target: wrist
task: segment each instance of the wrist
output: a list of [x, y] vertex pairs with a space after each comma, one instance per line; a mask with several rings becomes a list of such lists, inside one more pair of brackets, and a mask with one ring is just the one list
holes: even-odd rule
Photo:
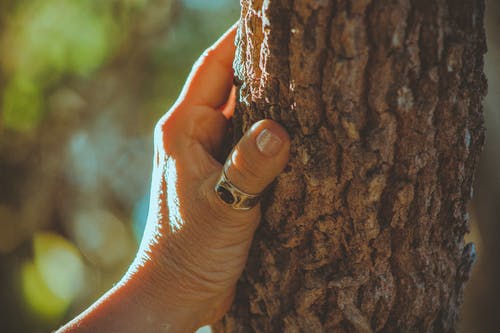
[[174, 274], [164, 267], [155, 267], [150, 263], [138, 265], [134, 263], [120, 283], [123, 289], [125, 290], [124, 295], [133, 301], [135, 307], [139, 309], [149, 321], [149, 325], [159, 325], [169, 333], [184, 332], [194, 332], [200, 327], [207, 324], [206, 319], [207, 310], [203, 303], [199, 301], [188, 299], [189, 292], [183, 291], [182, 283]]
[[161, 303], [148, 289], [144, 287], [145, 283], [141, 280], [140, 271], [133, 274], [127, 274], [123, 279], [82, 314], [60, 329], [57, 333], [75, 333], [124, 332], [180, 333], [193, 332], [200, 327], [198, 317], [192, 309], [172, 306], [166, 297]]

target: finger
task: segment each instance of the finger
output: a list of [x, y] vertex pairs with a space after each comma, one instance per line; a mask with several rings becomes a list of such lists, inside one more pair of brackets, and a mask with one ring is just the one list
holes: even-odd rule
[[159, 120], [155, 128], [155, 151], [156, 164], [160, 159], [160, 153], [164, 152], [171, 156], [177, 156], [187, 151], [188, 155], [194, 152], [189, 148], [193, 142], [197, 143], [203, 147], [205, 152], [214, 157], [219, 156], [222, 143], [226, 136], [228, 123], [228, 119], [234, 111], [236, 101], [234, 93], [231, 93], [226, 103], [218, 110], [204, 106], [192, 106], [186, 111], [178, 107], [172, 109]]
[[230, 119], [233, 116], [236, 104], [236, 87], [232, 86], [227, 102], [221, 107], [222, 113], [226, 119]]
[[284, 168], [288, 162], [290, 141], [287, 133], [279, 124], [271, 120], [263, 120], [254, 124], [251, 128], [242, 138], [232, 151], [224, 166], [227, 177], [231, 183], [244, 192], [251, 194], [257, 194], [262, 192]]
[[196, 125], [192, 128], [191, 137], [197, 141], [214, 157], [219, 157], [224, 139], [226, 138], [227, 132], [228, 121], [233, 115], [236, 103], [235, 87], [233, 85], [226, 103], [219, 107], [218, 111], [212, 110], [202, 110], [209, 108], [205, 107], [194, 107], [191, 109], [201, 109], [200, 112], [192, 111], [189, 114], [194, 121], [196, 112], [199, 116], [199, 120], [195, 121]]
[[218, 108], [227, 101], [232, 86], [233, 78], [233, 68], [232, 68], [235, 51], [235, 46], [234, 42], [237, 28], [237, 24], [235, 24], [212, 46], [205, 51], [195, 64], [191, 72], [180, 96], [179, 104], [196, 105], [201, 105], [213, 108]]

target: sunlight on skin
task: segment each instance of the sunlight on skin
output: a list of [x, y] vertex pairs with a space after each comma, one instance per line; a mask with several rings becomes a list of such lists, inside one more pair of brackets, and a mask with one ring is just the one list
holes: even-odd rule
[[[136, 259], [123, 279], [90, 308], [59, 331], [76, 333], [91, 332], [193, 332], [200, 327], [218, 321], [229, 308], [233, 300], [236, 283], [244, 268], [253, 235], [260, 219], [260, 205], [255, 205], [246, 210], [237, 210], [220, 199], [214, 189], [222, 171], [222, 165], [216, 161], [213, 154], [220, 150], [227, 126], [227, 120], [221, 110], [226, 105], [235, 105], [230, 100], [233, 76], [232, 67], [235, 49], [234, 39], [237, 26], [233, 26], [219, 41], [202, 55], [192, 71], [177, 103], [159, 122], [155, 130], [155, 150], [149, 215], [143, 239]], [[254, 125], [241, 139], [226, 162], [228, 176], [235, 186], [253, 193], [261, 193], [283, 169], [288, 161], [290, 140], [284, 128], [272, 120], [262, 120]], [[265, 142], [280, 142], [272, 148], [258, 139], [265, 131], [276, 138]]]
[[153, 222], [156, 220], [162, 220], [164, 217], [164, 213], [161, 206], [164, 198], [166, 194], [166, 190], [162, 179], [163, 169], [158, 167], [153, 168], [151, 190], [151, 194], [147, 221], [139, 248], [138, 253], [142, 254], [143, 258], [138, 257], [131, 266], [128, 273], [136, 271], [145, 261], [150, 260], [149, 255], [149, 249], [152, 243], [157, 243], [157, 236], [159, 233], [159, 225]]
[[165, 172], [166, 183], [167, 189], [167, 203], [169, 219], [169, 223], [171, 227], [173, 232], [177, 231], [181, 229], [183, 225], [183, 221], [181, 213], [180, 206], [179, 197], [177, 193], [177, 182], [178, 180], [176, 164], [174, 158], [170, 158], [166, 161]]

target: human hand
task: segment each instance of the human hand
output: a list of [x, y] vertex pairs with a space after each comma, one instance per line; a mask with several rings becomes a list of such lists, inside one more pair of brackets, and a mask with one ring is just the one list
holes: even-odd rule
[[[155, 130], [155, 151], [150, 210], [146, 230], [131, 278], [138, 277], [151, 298], [148, 303], [176, 314], [178, 322], [181, 317], [188, 317], [197, 327], [214, 322], [222, 316], [231, 305], [236, 283], [244, 268], [254, 232], [260, 220], [260, 205], [246, 211], [236, 210], [221, 200], [213, 189], [224, 167], [213, 157], [219, 152], [235, 102], [234, 93], [231, 93], [233, 75], [232, 66], [235, 51], [234, 42], [236, 27], [232, 27], [214, 46], [207, 50], [194, 66], [179, 99], [173, 107], [158, 123]], [[225, 166], [227, 178], [238, 188], [247, 193], [260, 193], [282, 170], [288, 161], [289, 147], [289, 137], [280, 125], [270, 120], [264, 120], [255, 124], [243, 137], [227, 159]], [[186, 310], [184, 314], [179, 315], [179, 309]]]
[[[235, 25], [213, 46], [207, 50], [195, 65], [177, 102], [159, 121], [155, 129], [155, 146], [150, 207], [146, 229], [136, 259], [123, 279], [86, 311], [60, 329], [58, 333], [107, 332], [191, 332], [204, 325], [216, 322], [229, 308], [233, 299], [236, 283], [244, 268], [254, 232], [260, 220], [260, 204], [244, 211], [235, 209], [219, 198], [214, 189], [224, 167], [214, 157], [220, 150], [235, 103], [235, 96], [232, 90]], [[281, 172], [288, 160], [290, 142], [287, 134], [281, 126], [270, 120], [263, 120], [253, 125], [236, 146], [224, 164], [227, 179], [240, 190], [252, 194], [260, 193]]]

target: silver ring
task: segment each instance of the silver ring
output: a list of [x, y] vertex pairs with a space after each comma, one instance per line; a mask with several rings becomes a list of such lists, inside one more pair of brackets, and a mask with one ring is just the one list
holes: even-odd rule
[[249, 210], [258, 204], [261, 194], [250, 194], [243, 191], [238, 188], [228, 180], [225, 171], [224, 167], [214, 189], [217, 195], [220, 200], [234, 209], [239, 210]]

